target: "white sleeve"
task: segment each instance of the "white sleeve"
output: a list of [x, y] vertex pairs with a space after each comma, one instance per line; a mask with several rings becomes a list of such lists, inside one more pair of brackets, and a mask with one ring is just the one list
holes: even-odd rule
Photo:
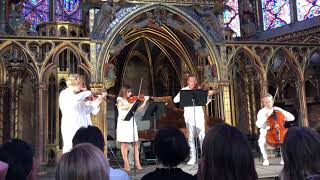
[[208, 96], [207, 98], [207, 102], [206, 105], [208, 105], [212, 100], [212, 96]]
[[274, 109], [279, 111], [284, 115], [285, 119], [285, 121], [294, 121], [295, 118], [290, 112], [286, 111], [283, 109], [279, 107], [275, 107]]
[[85, 98], [91, 95], [92, 95], [91, 91], [85, 91], [75, 94], [75, 100], [77, 101], [81, 101], [85, 100]]
[[173, 102], [175, 103], [179, 103], [180, 101], [180, 92], [174, 97]]
[[67, 103], [64, 103], [68, 100], [65, 96], [65, 90], [61, 91], [61, 92], [59, 96], [59, 106], [61, 110], [65, 109], [65, 104]]
[[87, 114], [92, 113], [93, 115], [97, 115], [99, 113], [100, 107], [97, 102], [97, 100], [93, 101], [94, 102], [90, 101], [87, 101], [85, 104], [85, 110]]
[[256, 125], [258, 128], [262, 128], [266, 122], [267, 120], [267, 118], [262, 108], [258, 113], [257, 118]]

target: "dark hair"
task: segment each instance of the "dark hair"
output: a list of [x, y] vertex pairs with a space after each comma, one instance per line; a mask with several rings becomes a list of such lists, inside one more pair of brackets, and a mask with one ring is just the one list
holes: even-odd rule
[[32, 169], [33, 165], [34, 152], [30, 145], [23, 141], [19, 139], [14, 139], [12, 140], [7, 142], [0, 147], [0, 160], [8, 164], [9, 167], [7, 172], [6, 179], [15, 180], [26, 180]]
[[207, 127], [210, 128], [215, 126], [221, 123], [224, 123], [224, 120], [220, 118], [216, 117], [214, 117], [210, 116], [207, 122]]
[[163, 128], [158, 131], [154, 140], [154, 151], [157, 157], [162, 164], [166, 166], [173, 167], [177, 166], [179, 164], [184, 161], [189, 154], [190, 150], [188, 144], [184, 135], [179, 129], [172, 127], [167, 127]]
[[311, 176], [313, 175], [320, 174], [320, 135], [315, 131], [309, 128], [295, 127], [290, 127], [287, 132], [285, 136], [283, 145], [282, 152], [284, 163], [284, 167], [281, 173], [281, 179], [286, 180], [305, 180], [307, 176]]
[[102, 151], [104, 151], [105, 142], [104, 137], [102, 133], [98, 127], [93, 126], [90, 126], [86, 127], [82, 127], [77, 131], [72, 140], [73, 146], [74, 146], [81, 143], [90, 143], [97, 147]]
[[224, 124], [218, 124], [213, 128], [209, 129], [204, 139], [202, 149], [202, 158], [200, 164], [200, 172], [198, 172], [198, 179], [203, 180], [257, 180], [258, 178], [255, 168], [253, 155], [250, 148], [247, 138], [236, 128], [229, 125], [222, 123]]
[[126, 95], [127, 92], [132, 90], [131, 89], [129, 86], [125, 85], [123, 86], [122, 86], [119, 92], [118, 97], [127, 98]]

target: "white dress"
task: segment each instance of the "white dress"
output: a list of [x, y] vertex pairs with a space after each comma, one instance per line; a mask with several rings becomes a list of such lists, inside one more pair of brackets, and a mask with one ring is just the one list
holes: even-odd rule
[[61, 126], [61, 131], [63, 142], [63, 153], [70, 151], [72, 147], [72, 140], [75, 134], [80, 127], [87, 127], [88, 125], [92, 125], [90, 114], [91, 113], [97, 114], [99, 110], [99, 106], [97, 102], [86, 102], [84, 99], [92, 94], [90, 91], [84, 91], [76, 94], [69, 88], [65, 88], [67, 89], [62, 90], [59, 97], [59, 105], [62, 113]]
[[[138, 135], [137, 126], [135, 120], [133, 123], [133, 119], [132, 117], [129, 121], [125, 121], [124, 119], [127, 114], [129, 110], [124, 110], [118, 109], [117, 129], [116, 131], [117, 135], [117, 141], [120, 142], [129, 142], [138, 141]], [[129, 103], [127, 100], [121, 97], [117, 97], [117, 103], [121, 103], [120, 102], [124, 105], [128, 105]], [[133, 136], [133, 128], [134, 130], [134, 139]]]

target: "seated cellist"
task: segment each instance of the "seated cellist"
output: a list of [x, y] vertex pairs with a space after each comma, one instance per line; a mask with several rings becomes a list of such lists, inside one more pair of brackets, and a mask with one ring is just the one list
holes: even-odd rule
[[[259, 138], [258, 143], [263, 159], [263, 165], [268, 166], [269, 164], [267, 152], [265, 147], [266, 143], [267, 142], [266, 137], [268, 130], [270, 130], [270, 125], [268, 124], [268, 120], [271, 115], [276, 111], [282, 113], [284, 120], [285, 121], [293, 121], [295, 118], [290, 112], [286, 111], [281, 108], [273, 106], [274, 102], [272, 95], [268, 93], [267, 93], [261, 97], [261, 101], [264, 107], [258, 112], [256, 124], [257, 127], [260, 128], [260, 134]], [[280, 164], [284, 164], [281, 156], [281, 160]]]

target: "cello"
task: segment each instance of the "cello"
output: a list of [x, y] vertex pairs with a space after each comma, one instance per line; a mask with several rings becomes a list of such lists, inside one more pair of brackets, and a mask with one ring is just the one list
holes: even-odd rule
[[[267, 130], [266, 138], [266, 142], [270, 145], [274, 147], [278, 147], [279, 145], [283, 144], [284, 137], [288, 129], [284, 126], [285, 124], [285, 118], [282, 112], [279, 111], [274, 109], [274, 105], [273, 108], [273, 112], [267, 119], [267, 123], [270, 128], [271, 129]], [[278, 90], [279, 89], [277, 89], [274, 97], [273, 98], [273, 103]]]

